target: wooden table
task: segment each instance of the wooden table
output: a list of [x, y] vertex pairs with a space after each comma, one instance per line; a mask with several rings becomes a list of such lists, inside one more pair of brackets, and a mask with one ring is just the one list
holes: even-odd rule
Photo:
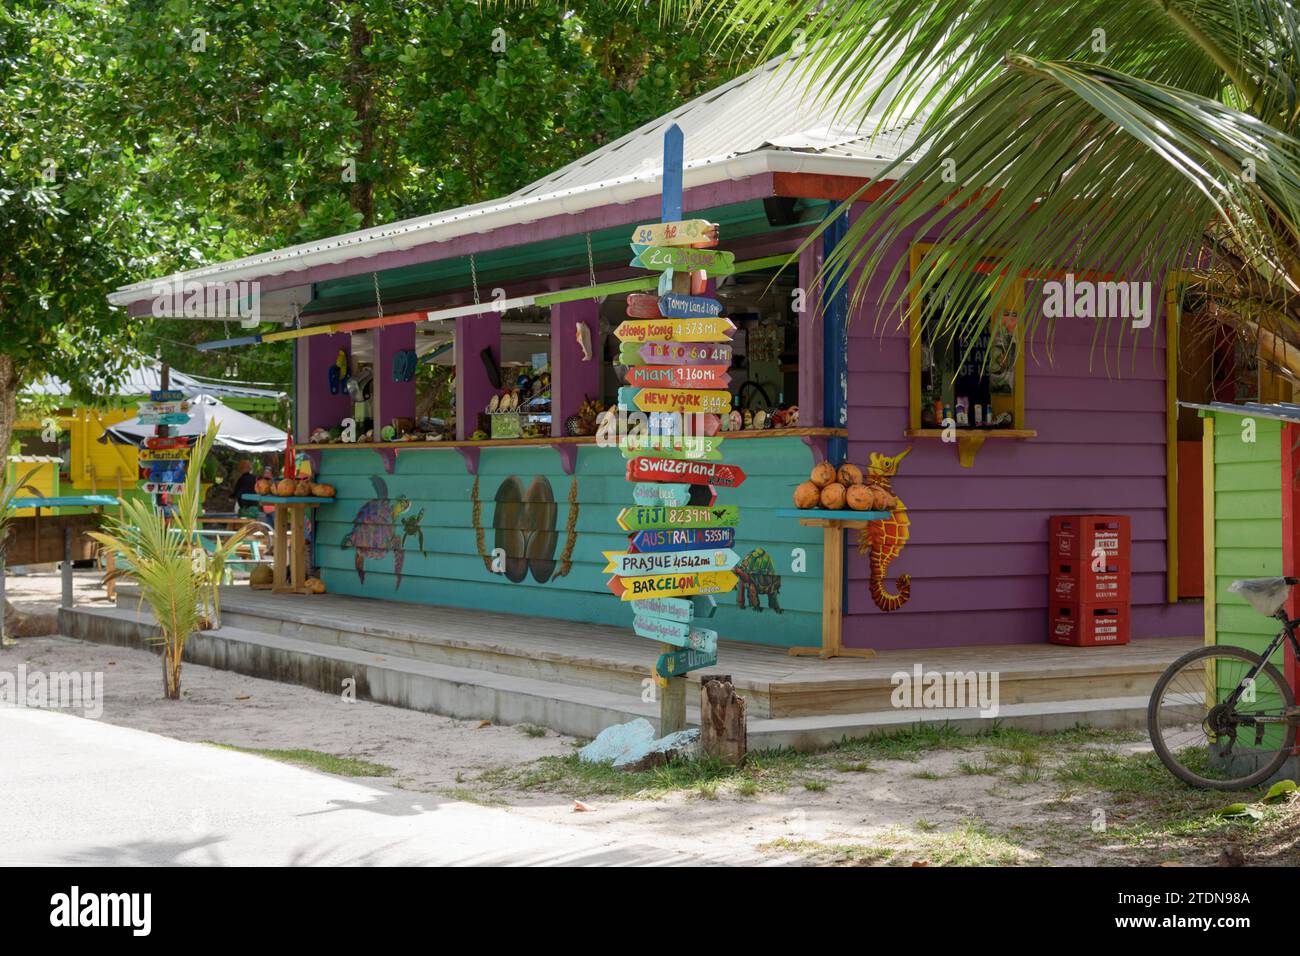
[[[332, 498], [309, 496], [280, 496], [251, 494], [243, 496], [248, 500], [274, 506], [273, 559], [272, 593], [287, 593], [306, 594], [311, 592], [305, 585], [307, 560], [306, 545], [306, 510], [332, 501]], [[292, 538], [292, 557], [286, 569], [290, 534]]]
[[885, 511], [834, 511], [823, 509], [777, 509], [777, 517], [797, 518], [802, 526], [823, 528], [823, 576], [822, 643], [820, 647], [790, 647], [788, 653], [792, 656], [817, 656], [823, 659], [838, 657], [872, 658], [876, 656], [876, 650], [867, 648], [845, 648], [842, 643], [842, 632], [844, 593], [845, 531], [849, 529], [865, 529], [870, 521], [888, 519], [892, 513]]

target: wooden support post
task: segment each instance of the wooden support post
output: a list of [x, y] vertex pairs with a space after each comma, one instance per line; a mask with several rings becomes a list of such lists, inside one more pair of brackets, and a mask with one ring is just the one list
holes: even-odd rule
[[105, 555], [106, 593], [108, 600], [116, 602], [116, 579], [111, 575], [116, 569], [117, 560], [116, 552], [111, 549], [106, 549]]
[[[557, 304], [551, 307], [551, 357], [552, 437], [563, 437], [565, 419], [576, 413], [586, 399], [600, 397], [601, 348], [599, 306], [594, 299]], [[589, 354], [585, 359], [578, 335], [580, 326], [585, 328]]]
[[502, 359], [501, 344], [501, 314], [485, 306], [485, 311], [477, 315], [455, 318], [454, 356], [456, 371], [456, 388], [457, 440], [467, 440], [477, 427], [478, 415], [484, 412], [492, 395], [504, 384], [504, 380], [494, 383], [489, 376], [488, 366], [483, 353], [488, 351], [498, 368]]
[[718, 674], [701, 676], [700, 716], [700, 741], [703, 752], [733, 766], [743, 766], [747, 752], [746, 700], [735, 694], [731, 676]]
[[64, 526], [63, 559], [61, 571], [62, 587], [62, 599], [61, 606], [65, 608], [72, 608], [74, 600], [72, 565], [72, 526]]
[[5, 627], [5, 619], [7, 607], [5, 592], [5, 567], [6, 559], [3, 540], [0, 540], [0, 651], [17, 643], [6, 636]]
[[292, 589], [297, 593], [305, 593], [306, 567], [306, 533], [305, 506], [301, 504], [295, 504], [290, 507], [291, 517], [292, 556], [291, 561]]
[[845, 580], [845, 530], [852, 528], [861, 530], [867, 527], [868, 521], [848, 518], [800, 518], [800, 524], [804, 526], [817, 526], [823, 529], [822, 639], [820, 647], [790, 647], [788, 653], [792, 656], [817, 656], [823, 659], [838, 657], [872, 658], [877, 654], [872, 648], [844, 648], [842, 641], [844, 584]]
[[[686, 729], [686, 677], [668, 677], [665, 687], [661, 687], [659, 737], [674, 733]], [[678, 649], [672, 645], [664, 643], [660, 645], [661, 653], [670, 653]]]
[[273, 571], [273, 581], [272, 586], [273, 592], [282, 592], [289, 589], [286, 579], [286, 569], [288, 554], [287, 508], [277, 505], [274, 510]]

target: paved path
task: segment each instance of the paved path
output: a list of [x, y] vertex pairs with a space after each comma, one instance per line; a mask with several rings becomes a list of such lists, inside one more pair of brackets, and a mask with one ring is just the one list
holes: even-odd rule
[[645, 845], [611, 845], [590, 834], [494, 808], [322, 774], [254, 756], [49, 711], [0, 707], [0, 865], [450, 865], [454, 864], [677, 865], [710, 861]]

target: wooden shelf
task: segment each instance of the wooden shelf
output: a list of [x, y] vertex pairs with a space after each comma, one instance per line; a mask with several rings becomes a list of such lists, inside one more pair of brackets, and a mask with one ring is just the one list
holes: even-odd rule
[[[1031, 439], [1037, 437], [1037, 431], [1029, 429], [982, 428], [956, 428], [956, 443], [959, 460], [962, 467], [973, 467], [976, 455], [987, 438], [1012, 439]], [[941, 428], [910, 428], [905, 431], [906, 436], [912, 438], [935, 438], [943, 440], [950, 430]]]

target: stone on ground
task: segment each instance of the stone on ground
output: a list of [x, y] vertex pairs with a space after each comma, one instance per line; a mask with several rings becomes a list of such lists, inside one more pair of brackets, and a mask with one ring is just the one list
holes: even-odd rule
[[594, 740], [579, 752], [579, 758], [586, 763], [612, 762], [616, 768], [632, 771], [644, 770], [667, 761], [671, 756], [683, 754], [694, 750], [698, 744], [699, 730], [694, 728], [678, 732], [656, 739], [654, 726], [643, 717], [629, 722], [611, 726], [600, 732]]

